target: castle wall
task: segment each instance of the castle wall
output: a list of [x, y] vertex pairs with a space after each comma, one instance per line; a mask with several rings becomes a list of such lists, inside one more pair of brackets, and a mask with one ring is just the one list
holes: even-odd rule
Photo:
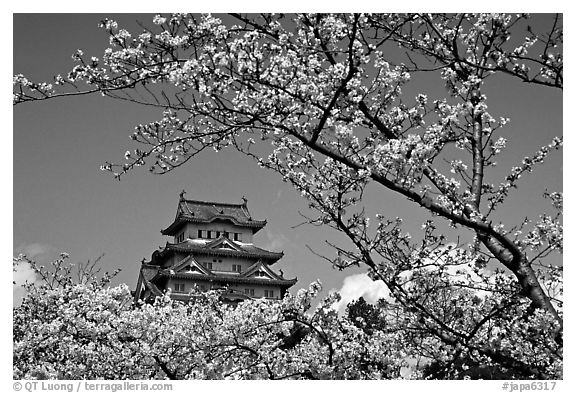
[[[224, 286], [226, 287], [253, 297], [260, 298], [265, 297], [267, 298], [280, 299], [281, 295], [281, 289], [277, 286], [261, 284], [263, 285], [231, 283]], [[212, 289], [217, 289], [225, 287], [221, 284], [202, 281], [195, 282], [192, 280], [180, 278], [170, 278], [167, 287], [171, 289], [173, 293], [180, 293], [187, 294], [192, 289], [194, 285], [197, 285], [198, 289], [205, 291]], [[178, 285], [184, 284], [184, 291], [182, 292], [178, 291]]]
[[192, 238], [198, 238], [198, 230], [204, 231], [202, 234], [202, 238], [207, 238], [207, 231], [211, 231], [211, 239], [216, 239], [217, 231], [221, 236], [228, 231], [230, 240], [235, 240], [233, 234], [235, 233], [239, 234], [239, 241], [246, 243], [253, 243], [253, 234], [251, 228], [238, 227], [227, 221], [216, 220], [216, 221], [207, 224], [195, 223], [187, 223], [174, 237], [174, 242], [177, 243], [180, 234], [184, 234], [183, 239]]
[[215, 272], [233, 272], [233, 265], [241, 265], [240, 272], [246, 271], [256, 261], [237, 258], [220, 256], [200, 255], [195, 255], [194, 257], [200, 264], [208, 263], [212, 264], [211, 270]]

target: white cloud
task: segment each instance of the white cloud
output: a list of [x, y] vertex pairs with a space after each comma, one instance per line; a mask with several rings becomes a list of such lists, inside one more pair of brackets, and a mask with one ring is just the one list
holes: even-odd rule
[[362, 297], [369, 303], [375, 304], [381, 298], [389, 297], [390, 292], [383, 282], [379, 281], [373, 281], [366, 273], [347, 276], [343, 281], [342, 288], [338, 291], [341, 296], [341, 300], [332, 306], [340, 312], [344, 311], [348, 303]]
[[13, 284], [13, 305], [19, 304], [21, 300], [24, 296], [27, 291], [21, 286], [26, 283], [31, 283], [35, 282], [39, 280], [38, 276], [31, 267], [29, 263], [25, 261], [22, 261], [17, 264], [13, 273], [13, 280], [16, 284]]
[[[37, 282], [39, 279], [38, 275], [34, 272], [29, 263], [25, 261], [20, 261], [16, 266], [13, 275], [13, 280], [15, 283], [13, 286], [13, 306], [18, 305], [25, 295], [26, 291], [22, 286], [23, 284]], [[41, 263], [51, 259], [56, 255], [56, 248], [48, 244], [36, 243], [31, 243], [27, 244], [22, 244], [15, 248], [14, 255], [24, 254], [29, 258]]]
[[38, 278], [36, 274], [28, 262], [23, 261], [18, 263], [13, 274], [13, 279], [17, 285], [25, 284], [27, 282], [35, 282]]
[[36, 258], [39, 256], [53, 252], [55, 252], [55, 248], [50, 245], [38, 243], [27, 244], [21, 245], [15, 249], [15, 255], [23, 254], [30, 258]]

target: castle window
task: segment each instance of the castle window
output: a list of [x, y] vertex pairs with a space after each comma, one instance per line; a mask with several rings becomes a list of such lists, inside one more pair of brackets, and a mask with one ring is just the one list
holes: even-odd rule
[[203, 262], [203, 264], [202, 262], [203, 266], [209, 269], [213, 269], [211, 268], [213, 267], [212, 262]]
[[174, 286], [174, 291], [177, 292], [184, 292], [185, 290], [185, 284], [181, 283], [175, 283]]
[[219, 238], [220, 236], [220, 231], [216, 231], [216, 238]]
[[213, 231], [209, 230], [207, 232], [207, 238], [210, 239], [212, 238], [212, 232]]
[[198, 230], [198, 238], [203, 238], [202, 233], [203, 231], [202, 230]]
[[233, 264], [232, 267], [232, 271], [234, 272], [241, 273], [242, 269], [242, 266], [241, 265], [237, 265]]
[[225, 238], [229, 238], [229, 232], [227, 232], [225, 231], [223, 235]]
[[234, 233], [234, 241], [240, 241], [241, 239], [240, 233]]
[[184, 241], [184, 233], [181, 233], [177, 236], [176, 241], [178, 243], [180, 243]]
[[272, 290], [264, 290], [264, 296], [268, 298], [273, 298], [274, 296], [274, 291]]
[[245, 294], [247, 295], [254, 296], [254, 289], [252, 289], [246, 288], [245, 290]]

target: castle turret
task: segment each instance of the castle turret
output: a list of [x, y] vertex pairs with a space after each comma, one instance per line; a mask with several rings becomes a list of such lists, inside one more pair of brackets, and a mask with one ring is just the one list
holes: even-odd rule
[[221, 289], [223, 298], [228, 301], [237, 301], [249, 298], [281, 299], [288, 288], [296, 283], [296, 279], [286, 279], [272, 270], [271, 266], [283, 257], [283, 253], [270, 251], [258, 247], [253, 244], [253, 235], [266, 225], [266, 220], [254, 220], [248, 211], [246, 198], [239, 204], [187, 200], [181, 192], [175, 219], [161, 234], [172, 237], [173, 242], [167, 242], [164, 247], [154, 252], [150, 261], [142, 263], [135, 295], [135, 299], [146, 299], [154, 297], [170, 289], [172, 298], [180, 300], [188, 300], [190, 290], [195, 287], [202, 291]]

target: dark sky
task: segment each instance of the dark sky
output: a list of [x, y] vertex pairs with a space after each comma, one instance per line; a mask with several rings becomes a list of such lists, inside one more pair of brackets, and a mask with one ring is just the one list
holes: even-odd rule
[[[106, 161], [122, 162], [125, 150], [135, 148], [129, 139], [135, 125], [160, 118], [160, 111], [93, 95], [17, 105], [13, 111], [13, 253], [26, 252], [44, 261], [65, 250], [74, 262], [83, 262], [103, 254], [102, 265], [105, 270], [123, 269], [116, 282], [125, 282], [134, 289], [140, 262], [167, 241], [159, 232], [169, 225], [174, 217], [180, 190], [186, 189], [188, 198], [239, 203], [245, 195], [253, 218], [268, 220], [268, 225], [255, 237], [255, 243], [264, 248], [284, 252], [285, 256], [276, 266], [288, 277], [298, 277], [297, 289], [320, 277], [326, 290], [342, 287], [344, 277], [364, 272], [356, 268], [340, 273], [307, 249], [305, 244], [320, 252], [327, 252], [323, 240], [339, 241], [339, 235], [313, 227], [297, 225], [303, 221], [298, 212], [307, 213], [307, 204], [300, 195], [273, 173], [260, 168], [252, 161], [231, 150], [219, 153], [206, 152], [174, 172], [160, 176], [150, 174], [144, 169], [133, 171], [119, 182], [98, 168]], [[103, 17], [111, 17], [130, 30], [135, 19], [149, 23], [152, 15], [135, 15], [58, 14], [42, 15], [16, 14], [14, 18], [14, 52], [13, 73], [21, 73], [35, 81], [49, 80], [57, 73], [65, 74], [73, 65], [70, 55], [80, 48], [89, 56], [101, 57], [108, 41], [105, 32], [96, 27]], [[488, 84], [489, 109], [494, 116], [510, 117], [511, 123], [504, 132], [509, 148], [500, 160], [503, 169], [494, 170], [493, 177], [500, 180], [510, 168], [562, 133], [562, 91], [537, 87], [529, 87], [508, 78], [494, 78]], [[503, 222], [517, 223], [525, 216], [536, 217], [547, 204], [541, 197], [544, 190], [562, 191], [562, 153], [554, 152], [546, 165], [540, 167], [528, 178], [521, 180], [520, 187], [501, 211]], [[368, 211], [406, 218], [408, 231], [415, 231], [429, 215], [391, 193], [371, 188], [366, 197]], [[446, 95], [441, 82], [425, 76], [415, 76], [405, 91], [410, 98], [422, 91], [428, 93], [431, 100]]]

